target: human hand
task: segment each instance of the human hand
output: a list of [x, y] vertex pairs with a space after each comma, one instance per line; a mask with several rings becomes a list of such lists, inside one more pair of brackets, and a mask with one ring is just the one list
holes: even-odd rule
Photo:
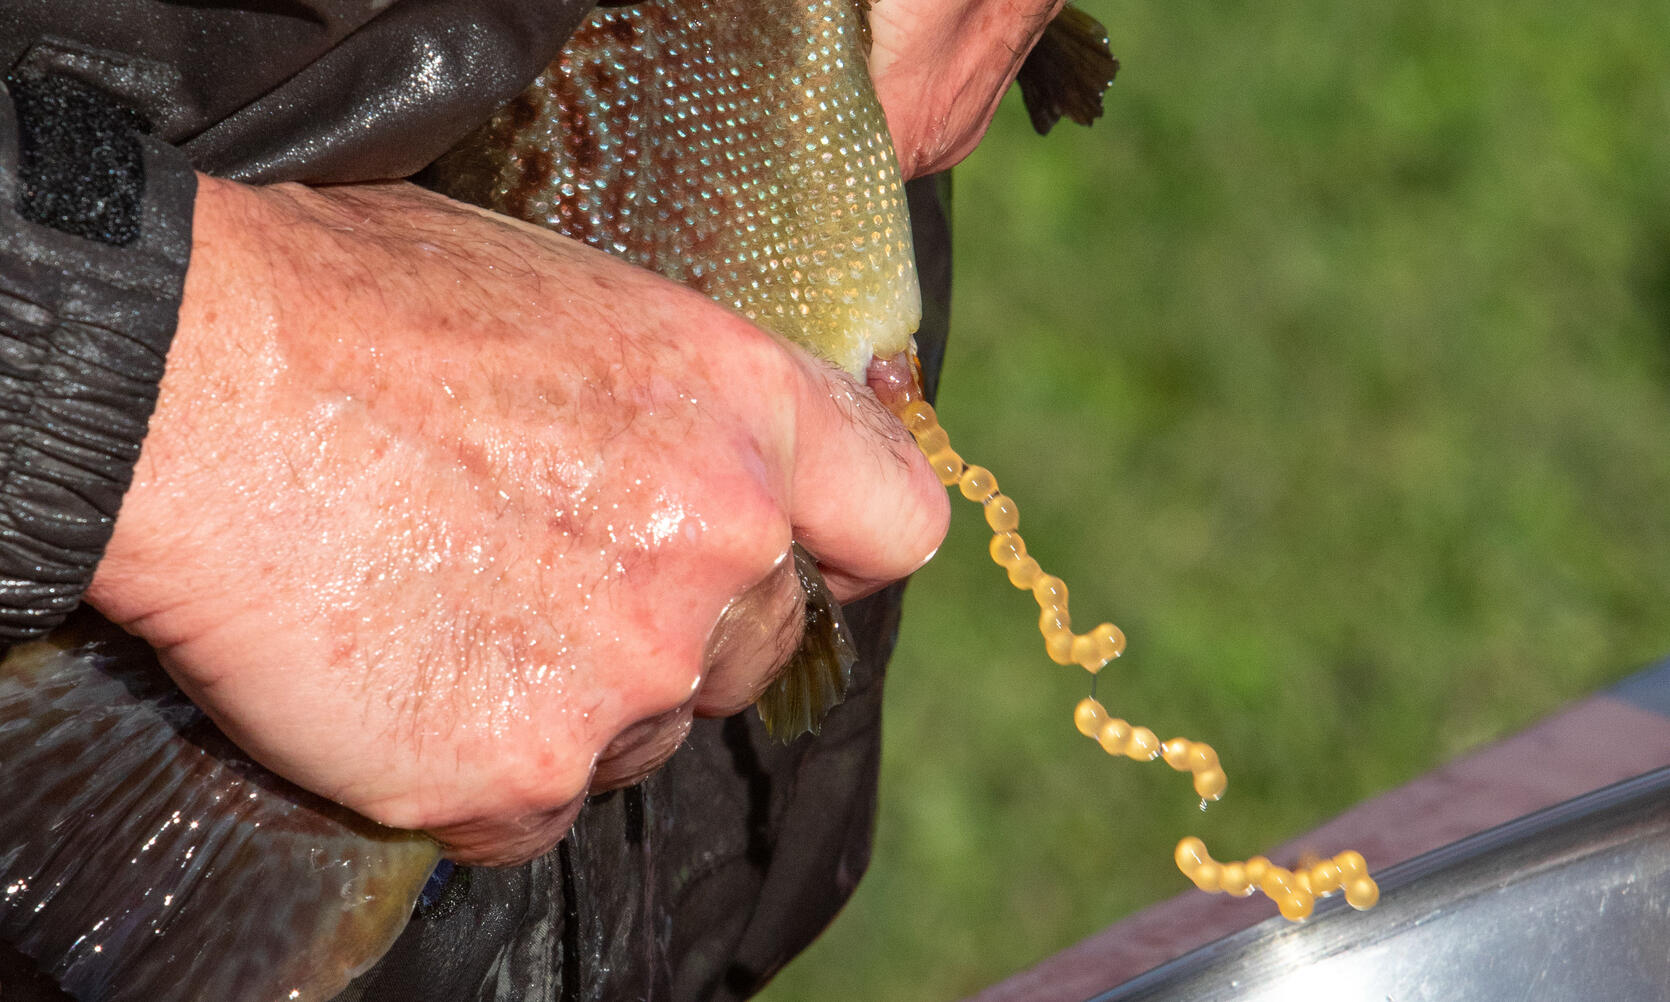
[[[839, 598], [850, 598], [910, 572], [936, 548], [947, 523], [946, 495], [900, 426], [852, 382], [694, 293], [577, 244], [402, 185], [332, 189], [250, 188], [202, 178], [180, 327], [136, 475], [88, 600], [157, 648], [174, 679], [250, 755], [281, 774], [385, 824], [433, 831], [464, 861], [507, 863], [541, 853], [565, 833], [588, 788], [634, 781], [673, 752], [695, 714], [733, 713], [753, 700], [799, 639], [801, 596], [786, 554], [792, 537], [818, 555]], [[740, 596], [761, 614], [762, 631], [728, 631], [721, 649], [704, 649], [723, 608]]]
[[981, 140], [1002, 97], [1015, 78], [1025, 57], [1065, 0], [876, 0], [869, 13], [872, 32], [871, 73], [894, 139], [904, 176], [912, 178], [947, 169], [966, 157]]

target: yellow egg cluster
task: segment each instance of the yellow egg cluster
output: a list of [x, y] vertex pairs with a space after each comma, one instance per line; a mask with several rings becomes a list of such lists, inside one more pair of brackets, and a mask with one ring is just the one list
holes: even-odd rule
[[[1086, 633], [1073, 633], [1068, 608], [1068, 586], [1058, 577], [1044, 573], [1037, 560], [1027, 554], [1014, 501], [1002, 493], [989, 469], [963, 463], [929, 404], [912, 393], [895, 404], [898, 415], [945, 486], [956, 485], [964, 497], [983, 506], [987, 523], [993, 533], [989, 551], [994, 562], [1005, 569], [1013, 586], [1031, 592], [1040, 609], [1039, 629], [1050, 659], [1060, 665], [1078, 665], [1094, 675], [1126, 650], [1126, 636], [1113, 623], [1103, 623]], [[1261, 855], [1245, 861], [1215, 862], [1200, 839], [1190, 835], [1179, 842], [1174, 855], [1179, 869], [1202, 890], [1244, 896], [1257, 888], [1273, 900], [1283, 916], [1294, 922], [1309, 917], [1317, 900], [1343, 889], [1348, 904], [1362, 911], [1376, 904], [1380, 893], [1360, 853], [1349, 851], [1290, 870], [1275, 865]], [[1110, 755], [1141, 761], [1161, 760], [1178, 772], [1189, 772], [1203, 804], [1223, 797], [1228, 779], [1212, 746], [1180, 736], [1162, 742], [1152, 729], [1111, 716], [1094, 695], [1090, 695], [1077, 704], [1073, 719], [1080, 733], [1096, 741]]]
[[1018, 531], [1019, 512], [1013, 500], [1001, 492], [991, 472], [983, 467], [965, 464], [952, 447], [930, 404], [917, 398], [904, 405], [899, 415], [943, 484], [957, 486], [964, 497], [983, 506], [987, 523], [994, 533], [990, 545], [991, 559], [1006, 570], [1012, 586], [1032, 593], [1040, 609], [1039, 627], [1049, 657], [1059, 665], [1077, 664], [1094, 674], [1125, 652], [1126, 638], [1116, 625], [1104, 622], [1085, 634], [1072, 632], [1066, 584], [1058, 577], [1044, 573], [1037, 560], [1027, 554], [1024, 541]]
[[1343, 890], [1347, 903], [1355, 909], [1365, 910], [1374, 906], [1379, 898], [1379, 887], [1368, 873], [1363, 857], [1355, 851], [1347, 851], [1293, 870], [1277, 866], [1264, 856], [1255, 856], [1248, 860], [1219, 862], [1212, 858], [1200, 838], [1189, 836], [1178, 842], [1174, 856], [1178, 869], [1203, 891], [1245, 896], [1258, 889], [1275, 902], [1282, 915], [1293, 922], [1310, 916], [1317, 899]]
[[1178, 737], [1161, 742], [1151, 728], [1131, 724], [1123, 719], [1110, 717], [1102, 704], [1092, 696], [1081, 700], [1074, 712], [1075, 725], [1082, 734], [1097, 741], [1109, 755], [1126, 757], [1138, 761], [1162, 760], [1176, 770], [1192, 772], [1194, 788], [1203, 801], [1217, 801], [1227, 789], [1227, 779], [1214, 749], [1206, 743]]

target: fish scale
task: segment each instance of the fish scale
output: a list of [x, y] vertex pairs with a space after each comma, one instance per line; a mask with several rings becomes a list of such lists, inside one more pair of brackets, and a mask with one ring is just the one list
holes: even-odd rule
[[767, 11], [743, 0], [655, 0], [628, 8], [599, 8], [583, 23], [560, 57], [528, 89], [434, 166], [427, 179], [439, 191], [557, 231], [696, 289], [859, 377], [872, 358], [903, 352], [920, 322], [921, 304], [902, 180], [884, 114], [869, 83], [864, 15], [855, 0], [806, 0]]

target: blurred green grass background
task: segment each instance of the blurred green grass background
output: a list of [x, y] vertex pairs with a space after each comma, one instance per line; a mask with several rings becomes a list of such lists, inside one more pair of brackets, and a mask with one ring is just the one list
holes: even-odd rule
[[1186, 886], [1168, 860], [1176, 838], [1195, 830], [1224, 856], [1247, 856], [1670, 653], [1670, 6], [1659, 0], [1474, 2], [1137, 4], [1088, 2], [1125, 64], [1098, 126], [1034, 138], [1012, 96], [985, 144], [956, 175], [957, 290], [940, 413], [964, 457], [990, 467], [1019, 505], [1031, 552], [1068, 581], [1081, 627], [1111, 616], [1132, 638], [1128, 655], [1105, 673], [1101, 693], [1116, 714], [1215, 743], [1231, 771], [1229, 797], [1202, 817], [1183, 779], [1162, 768], [1107, 760], [1069, 721], [1085, 679], [1042, 658], [1032, 603], [988, 564], [980, 514], [962, 501], [947, 545], [913, 583], [890, 683], [880, 824], [871, 872], [831, 932], [777, 979], [766, 999], [938, 1000], [960, 998]]

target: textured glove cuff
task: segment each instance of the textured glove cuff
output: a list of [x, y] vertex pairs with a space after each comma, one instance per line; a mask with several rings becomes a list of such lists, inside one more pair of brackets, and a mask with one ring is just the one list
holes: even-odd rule
[[[0, 646], [37, 636], [55, 626], [79, 601], [109, 540], [122, 496], [129, 485], [151, 413], [176, 323], [190, 250], [195, 177], [183, 154], [142, 134], [114, 102], [76, 122], [77, 136], [48, 136], [44, 162], [37, 148], [23, 161], [13, 92], [0, 87]], [[80, 178], [62, 162], [68, 150], [90, 153]], [[111, 100], [77, 84], [75, 94], [96, 104]], [[125, 219], [137, 225], [103, 226], [100, 221]]]

